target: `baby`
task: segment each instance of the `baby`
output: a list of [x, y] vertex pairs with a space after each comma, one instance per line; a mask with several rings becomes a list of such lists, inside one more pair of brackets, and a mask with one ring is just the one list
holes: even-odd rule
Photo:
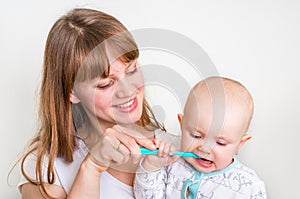
[[251, 139], [251, 135], [246, 134], [253, 114], [254, 105], [251, 95], [244, 86], [237, 81], [221, 77], [211, 77], [197, 83], [191, 90], [184, 108], [184, 114], [178, 116], [182, 131], [181, 150], [192, 152], [200, 158], [187, 157], [179, 159], [172, 155], [174, 147], [157, 140], [158, 152], [158, 156], [146, 156], [141, 162], [140, 168], [137, 170], [134, 186], [135, 196], [137, 199], [156, 198], [168, 198], [172, 199], [181, 198], [195, 199], [198, 198], [231, 199], [255, 198], [256, 199], [267, 198], [264, 182], [259, 178], [253, 170], [240, 163], [235, 156], [244, 143]]

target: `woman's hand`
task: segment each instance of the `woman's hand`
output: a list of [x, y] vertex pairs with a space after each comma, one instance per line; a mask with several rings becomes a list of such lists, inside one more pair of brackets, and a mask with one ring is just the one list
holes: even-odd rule
[[120, 165], [123, 165], [122, 170], [128, 171], [134, 169], [131, 164], [137, 164], [141, 158], [140, 145], [152, 150], [156, 149], [156, 147], [152, 140], [153, 140], [154, 136], [154, 132], [145, 130], [145, 129], [134, 124], [129, 125], [125, 126], [116, 125], [111, 128], [106, 129], [105, 133], [101, 137], [94, 146], [90, 149], [90, 153], [98, 164], [102, 166], [119, 168], [121, 170]]

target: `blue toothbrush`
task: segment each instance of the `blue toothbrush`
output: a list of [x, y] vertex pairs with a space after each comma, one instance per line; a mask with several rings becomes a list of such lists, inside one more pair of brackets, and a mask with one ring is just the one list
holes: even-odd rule
[[[201, 158], [195, 154], [191, 152], [183, 152], [179, 151], [175, 151], [171, 154], [169, 155], [172, 156], [177, 156], [186, 157]], [[142, 147], [140, 148], [141, 154], [148, 155], [157, 155], [158, 153], [158, 149], [154, 150], [150, 150], [146, 148]]]

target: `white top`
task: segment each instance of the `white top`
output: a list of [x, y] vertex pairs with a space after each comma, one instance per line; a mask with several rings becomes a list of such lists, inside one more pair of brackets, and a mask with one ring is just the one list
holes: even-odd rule
[[[68, 194], [82, 162], [88, 153], [88, 149], [84, 143], [81, 139], [77, 139], [77, 147], [73, 154], [73, 162], [67, 163], [61, 158], [57, 158], [54, 160], [54, 164], [55, 180], [54, 184], [63, 187], [67, 194]], [[112, 198], [133, 199], [133, 187], [126, 184], [120, 181], [104, 170], [101, 176], [100, 189], [100, 198]], [[24, 170], [30, 179], [36, 179], [35, 170], [36, 158], [36, 154], [32, 152], [27, 158], [24, 163]], [[171, 135], [167, 137], [165, 132], [162, 133], [160, 130], [156, 130], [155, 133], [156, 138], [164, 140], [165, 142], [177, 144], [178, 142], [177, 137]], [[49, 158], [45, 157], [43, 163], [43, 181], [47, 183], [47, 171], [48, 159]], [[22, 175], [21, 179], [18, 185], [19, 189], [23, 184], [28, 183], [25, 177]]]
[[209, 173], [202, 173], [196, 170], [183, 159], [182, 158], [171, 165], [164, 167], [160, 170], [155, 172], [147, 172], [140, 166], [136, 173], [136, 176], [134, 186], [134, 190], [136, 199], [145, 199], [149, 198], [162, 199], [176, 199], [185, 198], [187, 187], [184, 186], [185, 182], [198, 183], [196, 190], [196, 199], [204, 198], [215, 199], [266, 199], [267, 197], [264, 183], [259, 178], [253, 170], [247, 167], [236, 160], [228, 167], [220, 171]]

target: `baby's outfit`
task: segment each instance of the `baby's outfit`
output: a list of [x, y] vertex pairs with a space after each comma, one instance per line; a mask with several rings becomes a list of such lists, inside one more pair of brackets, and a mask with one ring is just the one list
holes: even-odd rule
[[138, 199], [145, 199], [149, 198], [156, 199], [177, 199], [181, 198], [196, 199], [266, 199], [267, 197], [264, 182], [258, 177], [254, 171], [241, 163], [235, 158], [234, 159], [233, 163], [223, 170], [209, 173], [202, 173], [196, 170], [182, 158], [181, 158], [172, 164], [164, 167], [158, 171], [154, 172], [146, 172], [141, 165], [137, 172], [134, 187], [135, 197]]

